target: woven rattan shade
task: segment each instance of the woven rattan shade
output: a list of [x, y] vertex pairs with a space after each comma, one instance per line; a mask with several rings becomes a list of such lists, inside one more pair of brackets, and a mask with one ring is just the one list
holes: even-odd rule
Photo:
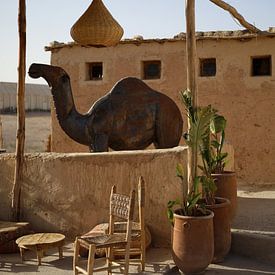
[[118, 44], [123, 34], [123, 29], [113, 17], [104, 5], [102, 0], [94, 0], [89, 7], [73, 26], [71, 29], [71, 35], [74, 40], [78, 43], [82, 45], [109, 46], [112, 46]]

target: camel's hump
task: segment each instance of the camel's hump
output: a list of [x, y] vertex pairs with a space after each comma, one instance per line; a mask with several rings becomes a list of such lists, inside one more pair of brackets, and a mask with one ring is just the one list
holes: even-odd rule
[[145, 83], [141, 80], [135, 77], [127, 77], [118, 81], [113, 87], [110, 92], [112, 96], [113, 95], [121, 95], [119, 96], [125, 95], [129, 95], [133, 94], [138, 95], [142, 95], [140, 96], [147, 94], [154, 93], [156, 92]]

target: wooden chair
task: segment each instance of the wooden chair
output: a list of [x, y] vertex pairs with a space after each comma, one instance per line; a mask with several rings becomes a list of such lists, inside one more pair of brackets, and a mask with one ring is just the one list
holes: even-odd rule
[[[141, 270], [144, 271], [145, 269], [146, 250], [145, 227], [145, 183], [143, 177], [140, 176], [138, 186], [138, 221], [133, 223], [131, 240], [132, 244], [135, 243], [130, 249], [130, 264], [136, 262], [140, 263]], [[126, 231], [126, 224], [120, 223], [116, 223], [115, 226], [117, 226], [119, 231], [124, 232]], [[115, 256], [123, 256], [125, 252], [123, 249], [117, 249], [113, 252]]]
[[[144, 271], [145, 267], [146, 255], [146, 240], [150, 245], [151, 237], [149, 230], [146, 235], [145, 222], [145, 182], [143, 177], [139, 177], [138, 190], [138, 220], [133, 222], [132, 227], [131, 241], [130, 252], [130, 264], [135, 263], [139, 263], [142, 271]], [[99, 236], [108, 233], [109, 229], [109, 223], [102, 223], [97, 225], [89, 232], [84, 235], [84, 237], [93, 236]], [[119, 232], [121, 233], [126, 232], [126, 228], [127, 224], [124, 222], [115, 222], [114, 226], [115, 228], [115, 232]], [[119, 261], [123, 261], [121, 259], [125, 254], [125, 249], [114, 249], [114, 257], [119, 258], [118, 262]], [[97, 255], [102, 256], [105, 254], [104, 250], [97, 250]], [[80, 253], [84, 258], [86, 254], [82, 246]]]
[[[121, 267], [121, 263], [116, 263], [113, 258], [113, 252], [114, 248], [119, 248], [121, 247], [125, 249], [124, 268], [124, 274], [128, 274], [129, 266], [129, 255], [131, 236], [135, 199], [135, 190], [131, 191], [130, 196], [123, 195], [116, 193], [116, 187], [113, 185], [110, 198], [109, 232], [109, 233], [104, 235], [93, 237], [77, 237], [75, 241], [73, 267], [75, 274], [85, 274], [90, 275], [94, 272], [100, 272], [98, 271], [108, 270], [108, 274], [111, 274], [111, 270]], [[105, 267], [94, 269], [95, 255], [95, 251], [99, 248], [103, 248], [107, 249], [106, 257], [107, 263], [107, 267]], [[88, 254], [87, 271], [81, 266], [81, 262], [79, 258], [79, 253], [80, 245], [88, 249], [89, 253]], [[127, 221], [126, 232], [120, 233], [114, 232], [114, 223], [115, 217]]]

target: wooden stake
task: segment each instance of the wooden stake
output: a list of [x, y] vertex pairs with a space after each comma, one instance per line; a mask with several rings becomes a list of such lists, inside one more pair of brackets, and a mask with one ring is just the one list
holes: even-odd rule
[[17, 221], [20, 220], [20, 206], [21, 188], [21, 184], [23, 177], [24, 148], [25, 138], [25, 105], [24, 101], [25, 97], [25, 86], [26, 64], [26, 7], [25, 0], [19, 0], [18, 28], [19, 30], [19, 57], [18, 74], [17, 97], [17, 125], [16, 148], [16, 154], [15, 167], [14, 180], [12, 192], [12, 213], [13, 219]]
[[3, 137], [2, 130], [2, 126], [1, 115], [0, 118], [0, 149], [3, 148]]
[[[196, 48], [195, 25], [195, 0], [186, 0], [186, 45], [187, 67], [187, 89], [191, 90], [192, 95], [193, 107], [197, 109], [197, 86], [196, 61], [197, 57], [196, 52]], [[197, 167], [197, 153], [195, 149], [195, 151], [190, 148], [188, 151], [188, 186], [189, 190], [192, 188], [194, 179], [196, 175]]]
[[262, 31], [246, 21], [244, 17], [240, 14], [238, 12], [236, 9], [227, 3], [221, 0], [209, 0], [213, 3], [217, 5], [221, 8], [227, 11], [236, 19], [237, 19], [240, 24], [247, 29], [254, 33], [261, 33]]

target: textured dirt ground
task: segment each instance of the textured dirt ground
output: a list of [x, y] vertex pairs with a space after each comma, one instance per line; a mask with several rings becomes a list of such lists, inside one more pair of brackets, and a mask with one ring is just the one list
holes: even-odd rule
[[[46, 148], [46, 144], [48, 136], [50, 133], [50, 129], [51, 121], [49, 112], [32, 112], [30, 113], [26, 113], [26, 128], [25, 135], [26, 133], [25, 144], [25, 152], [44, 152]], [[4, 148], [9, 152], [15, 152], [16, 135], [17, 123], [17, 118], [16, 114], [1, 114], [2, 125], [3, 131], [3, 138]]]

